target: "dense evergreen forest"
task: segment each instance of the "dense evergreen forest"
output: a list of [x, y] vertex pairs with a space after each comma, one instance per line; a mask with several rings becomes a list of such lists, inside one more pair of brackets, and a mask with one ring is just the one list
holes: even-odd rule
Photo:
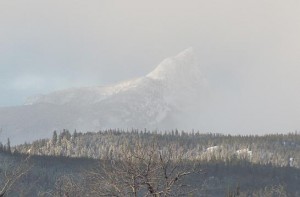
[[7, 191], [7, 196], [143, 196], [293, 196], [300, 196], [300, 135], [296, 133], [284, 134], [276, 134], [261, 136], [235, 136], [218, 134], [180, 131], [152, 132], [146, 130], [140, 131], [106, 130], [95, 133], [90, 132], [84, 133], [73, 131], [64, 130], [60, 132], [54, 131], [51, 139], [43, 139], [21, 145], [10, 147], [10, 142], [0, 146], [1, 174], [1, 188], [4, 188], [8, 175], [20, 169], [24, 172]]
[[173, 150], [177, 155], [184, 151], [184, 157], [189, 160], [206, 161], [219, 161], [228, 162], [234, 160], [248, 161], [257, 164], [270, 164], [274, 166], [288, 166], [300, 168], [300, 135], [296, 133], [259, 136], [236, 136], [217, 134], [201, 134], [198, 132], [187, 132], [175, 130], [175, 131], [159, 133], [155, 132], [133, 130], [129, 132], [120, 130], [107, 130], [96, 133], [82, 133], [75, 131], [71, 134], [68, 130], [64, 130], [58, 134], [55, 130], [52, 139], [46, 139], [35, 141], [30, 144], [19, 145], [14, 149], [20, 153], [29, 153], [33, 155], [44, 155], [74, 157], [83, 157], [106, 160], [111, 159], [118, 159], [122, 148], [127, 144], [131, 145], [133, 149], [138, 142], [145, 146], [155, 140], [161, 149], [171, 145]]

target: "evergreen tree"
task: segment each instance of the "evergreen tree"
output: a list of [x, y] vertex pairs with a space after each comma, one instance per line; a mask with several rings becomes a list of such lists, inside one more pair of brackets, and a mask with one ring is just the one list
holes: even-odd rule
[[73, 133], [72, 138], [75, 139], [78, 135], [76, 128]]
[[57, 142], [57, 137], [58, 139], [56, 129], [53, 133], [52, 140], [52, 145], [55, 146]]
[[7, 140], [7, 144], [6, 151], [9, 153], [11, 153], [11, 148], [10, 141], [9, 137]]

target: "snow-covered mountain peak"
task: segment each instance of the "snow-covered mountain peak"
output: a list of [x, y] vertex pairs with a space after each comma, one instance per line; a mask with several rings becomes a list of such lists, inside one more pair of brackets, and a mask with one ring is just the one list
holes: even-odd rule
[[26, 105], [32, 105], [40, 103], [47, 103], [63, 105], [63, 104], [82, 105], [94, 104], [113, 97], [118, 94], [135, 91], [135, 89], [140, 89], [146, 86], [152, 89], [159, 88], [159, 89], [163, 88], [165, 92], [168, 92], [168, 95], [179, 94], [175, 92], [190, 91], [196, 91], [206, 83], [200, 71], [200, 67], [193, 48], [188, 48], [177, 55], [173, 57], [167, 58], [160, 63], [154, 70], [145, 77], [142, 77], [105, 86], [85, 87], [62, 90], [53, 92], [49, 94], [33, 97], [27, 100]]
[[176, 57], [185, 58], [183, 59], [190, 58], [192, 57], [193, 59], [195, 55], [195, 49], [192, 47], [190, 47], [186, 49], [179, 53]]
[[199, 64], [196, 57], [195, 52], [193, 48], [188, 48], [177, 55], [173, 57], [167, 58], [160, 63], [154, 70], [147, 75], [147, 77], [158, 80], [173, 80], [185, 78], [188, 78], [196, 76], [200, 74]]
[[181, 126], [185, 124], [189, 126], [190, 114], [194, 114], [201, 110], [207, 96], [207, 89], [205, 84], [205, 80], [200, 71], [200, 67], [193, 49], [189, 48], [175, 56], [168, 58], [162, 62], [150, 73], [146, 76], [105, 86], [85, 87], [74, 88], [56, 91], [48, 94], [35, 97], [28, 101], [26, 106], [17, 107], [6, 109], [0, 109], [0, 117], [1, 127], [10, 133], [6, 137], [22, 140], [30, 140], [47, 136], [54, 130], [58, 130], [64, 128], [95, 131], [101, 128], [147, 128], [151, 129], [160, 128], [172, 128]]

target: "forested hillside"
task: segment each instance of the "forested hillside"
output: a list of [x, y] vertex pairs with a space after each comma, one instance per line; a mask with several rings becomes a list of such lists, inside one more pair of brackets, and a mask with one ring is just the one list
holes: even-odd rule
[[251, 136], [233, 136], [217, 134], [201, 134], [197, 132], [172, 131], [163, 133], [133, 130], [131, 131], [111, 130], [100, 131], [96, 133], [83, 133], [75, 131], [71, 133], [67, 129], [60, 132], [53, 132], [53, 138], [35, 141], [31, 144], [25, 144], [10, 148], [9, 144], [1, 145], [1, 188], [5, 183], [7, 174], [24, 165], [26, 160], [26, 171], [7, 192], [8, 196], [132, 196], [180, 196], [224, 196], [300, 196], [300, 175], [299, 162], [300, 136], [296, 133], [285, 135]]
[[156, 132], [132, 130], [133, 131], [111, 130], [100, 131], [97, 133], [82, 133], [75, 131], [71, 134], [68, 130], [64, 130], [58, 134], [55, 130], [52, 139], [45, 139], [36, 141], [31, 144], [20, 145], [14, 149], [21, 153], [29, 153], [35, 155], [45, 155], [75, 157], [83, 157], [106, 160], [109, 159], [117, 159], [121, 152], [122, 147], [129, 143], [133, 148], [138, 143], [146, 145], [155, 140], [161, 150], [171, 145], [174, 152], [178, 154], [184, 153], [184, 158], [195, 161], [210, 161], [215, 160], [225, 162], [229, 162], [235, 160], [244, 160], [257, 164], [270, 164], [274, 166], [288, 166], [300, 168], [300, 135], [296, 133], [285, 134], [277, 134], [261, 136], [236, 136], [217, 134], [201, 134], [198, 132], [189, 132], [175, 130], [173, 131], [160, 133]]

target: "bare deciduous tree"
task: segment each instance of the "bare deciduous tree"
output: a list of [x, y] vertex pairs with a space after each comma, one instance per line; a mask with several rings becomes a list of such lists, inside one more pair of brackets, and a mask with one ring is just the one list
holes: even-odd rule
[[31, 166], [29, 163], [29, 157], [27, 157], [19, 163], [17, 164], [12, 164], [2, 171], [0, 185], [0, 197], [3, 197], [7, 195], [7, 194], [12, 188], [16, 182], [30, 170]]
[[188, 162], [184, 155], [184, 151], [175, 151], [174, 145], [170, 145], [166, 148], [160, 149], [160, 147], [155, 141], [147, 145], [143, 144], [140, 141], [134, 144], [124, 146], [117, 160], [110, 160], [101, 165], [101, 168], [96, 169], [87, 173], [87, 180], [91, 195], [94, 196], [185, 196], [189, 193], [193, 192], [189, 186], [184, 184], [184, 178], [192, 173], [196, 173], [195, 166]]
[[78, 176], [78, 174], [70, 174], [68, 175], [62, 175], [61, 177], [57, 178], [53, 189], [46, 191], [40, 191], [38, 194], [39, 197], [79, 197], [86, 196], [84, 190], [85, 192], [85, 188], [83, 184], [82, 186], [82, 181]]

